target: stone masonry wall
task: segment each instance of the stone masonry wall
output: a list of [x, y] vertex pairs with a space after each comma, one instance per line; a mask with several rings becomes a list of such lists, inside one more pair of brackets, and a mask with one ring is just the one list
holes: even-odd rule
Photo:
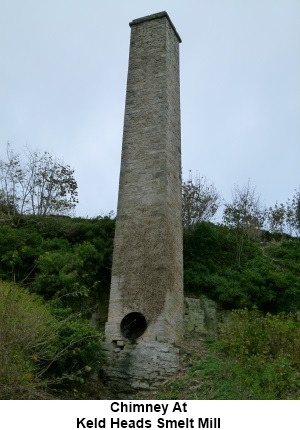
[[185, 305], [184, 328], [186, 336], [192, 333], [201, 335], [202, 334], [214, 334], [218, 333], [223, 324], [231, 317], [231, 311], [224, 309], [216, 302], [208, 298], [204, 295], [200, 295], [199, 299], [193, 298], [185, 297]]
[[[149, 342], [130, 345], [126, 345], [122, 340], [114, 345], [108, 342], [105, 346], [107, 360], [103, 370], [103, 377], [107, 384], [112, 390], [115, 398], [121, 398], [125, 399], [133, 394], [150, 391], [156, 391], [165, 380], [181, 370], [182, 362], [182, 351], [172, 345], [159, 342]], [[222, 308], [217, 302], [209, 299], [202, 294], [199, 298], [185, 298], [184, 336], [183, 343], [191, 336], [195, 339], [199, 337], [210, 335], [215, 336], [219, 331], [224, 323], [230, 318], [231, 312]]]
[[111, 289], [108, 320], [106, 327], [106, 338], [108, 342], [123, 340], [120, 330], [120, 323], [124, 316], [131, 312], [138, 312], [144, 315], [148, 324], [145, 333], [137, 339], [137, 343], [153, 342], [172, 343], [180, 337], [183, 321], [183, 283], [182, 250], [181, 192], [180, 112], [179, 75], [179, 37], [167, 14], [162, 13], [132, 21], [131, 26], [131, 36], [120, 177], [118, 205], [113, 259]]
[[165, 380], [179, 370], [179, 350], [171, 345], [158, 342], [151, 342], [135, 345], [128, 345], [124, 348], [113, 352], [108, 344], [106, 353], [107, 357], [107, 361], [104, 367], [102, 376], [113, 393], [115, 398], [121, 398], [125, 399], [134, 393], [140, 392], [153, 391], [160, 387]]

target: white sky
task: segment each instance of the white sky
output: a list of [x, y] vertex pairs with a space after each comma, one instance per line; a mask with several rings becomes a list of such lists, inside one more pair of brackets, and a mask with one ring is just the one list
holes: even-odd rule
[[6, 141], [10, 141], [17, 153], [27, 145], [33, 149], [48, 150], [75, 169], [75, 176], [79, 186], [79, 203], [76, 215], [93, 217], [116, 211], [130, 34], [129, 21], [166, 9], [183, 41], [181, 45], [181, 98], [183, 177], [187, 179], [189, 170], [205, 175], [216, 187], [225, 199], [230, 200], [231, 190], [235, 184], [242, 186], [250, 179], [266, 205], [273, 205], [276, 201], [285, 202], [300, 185], [300, 6], [299, 0], [81, 0], [0, 0], [0, 156], [5, 153]]

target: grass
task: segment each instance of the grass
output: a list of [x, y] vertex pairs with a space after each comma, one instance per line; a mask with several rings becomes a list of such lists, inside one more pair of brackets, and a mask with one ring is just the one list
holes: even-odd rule
[[[219, 400], [279, 400], [300, 399], [300, 358], [299, 354], [300, 336], [299, 324], [292, 317], [280, 316], [261, 315], [256, 311], [239, 311], [225, 328], [221, 336], [211, 339], [202, 339], [202, 351], [206, 351], [201, 358], [194, 350], [193, 355], [189, 354], [189, 362], [184, 363], [186, 368], [179, 376], [169, 381], [163, 386], [158, 394], [158, 399]], [[195, 338], [192, 343], [195, 345], [200, 340]], [[290, 339], [290, 344], [286, 341]]]

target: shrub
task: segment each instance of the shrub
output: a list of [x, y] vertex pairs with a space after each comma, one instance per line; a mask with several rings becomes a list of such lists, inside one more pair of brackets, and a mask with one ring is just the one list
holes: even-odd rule
[[46, 307], [42, 303], [40, 299], [17, 286], [9, 283], [0, 282], [0, 358], [1, 362], [0, 369], [0, 396], [2, 399], [9, 398], [34, 398], [43, 396], [43, 391], [46, 385], [44, 381], [38, 377], [40, 362], [47, 362], [54, 353], [55, 349], [51, 341], [57, 330], [57, 322]]
[[73, 385], [78, 383], [83, 384], [89, 376], [100, 368], [103, 360], [103, 356], [100, 339], [100, 333], [95, 330], [88, 322], [80, 319], [72, 319], [68, 320], [63, 320], [61, 324], [56, 342], [56, 347], [57, 353], [53, 360], [52, 364], [49, 370], [55, 381], [61, 381], [65, 386]]
[[41, 298], [14, 284], [0, 281], [0, 399], [36, 399], [49, 397], [49, 387], [57, 387], [66, 388], [65, 382], [74, 384], [83, 383], [87, 377], [99, 368], [102, 360], [100, 335], [88, 322], [78, 317], [74, 318], [68, 310], [58, 310], [54, 316], [52, 310], [43, 302]]
[[224, 327], [220, 343], [223, 351], [229, 358], [235, 362], [235, 374], [239, 369], [239, 377], [242, 385], [252, 387], [255, 398], [266, 399], [286, 399], [300, 397], [300, 380], [299, 376], [300, 366], [300, 325], [296, 316], [283, 314], [277, 315], [263, 314], [256, 310], [244, 310], [234, 312], [231, 319]]
[[257, 310], [247, 311], [249, 310], [240, 310], [232, 313], [231, 319], [223, 328], [222, 343], [225, 350], [241, 359], [245, 359], [251, 356], [267, 357], [268, 359], [277, 358], [283, 355], [288, 356], [291, 361], [300, 368], [300, 326], [295, 317], [284, 314], [275, 315], [267, 314], [265, 315]]

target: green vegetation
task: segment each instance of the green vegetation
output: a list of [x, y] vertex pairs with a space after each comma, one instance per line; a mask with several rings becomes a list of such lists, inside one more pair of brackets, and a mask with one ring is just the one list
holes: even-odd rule
[[[55, 216], [46, 217], [22, 216], [17, 226], [5, 220], [0, 227], [0, 278], [0, 344], [1, 363], [0, 378], [0, 398], [44, 398], [77, 396], [80, 391], [82, 399], [88, 396], [87, 392], [91, 377], [100, 367], [103, 357], [101, 349], [102, 327], [106, 317], [109, 287], [114, 221], [107, 217], [89, 220]], [[88, 322], [96, 309], [99, 316], [97, 330]]]
[[[0, 398], [87, 398], [102, 395], [90, 393], [91, 375], [102, 366], [101, 338], [107, 313], [114, 228], [114, 220], [108, 217], [85, 219], [57, 216], [41, 217], [29, 215], [21, 217], [17, 226], [5, 220], [0, 227], [0, 273], [1, 355]], [[166, 385], [160, 394], [160, 398], [248, 399], [299, 398], [300, 347], [298, 322], [300, 305], [300, 239], [265, 232], [259, 237], [243, 238], [243, 250], [237, 263], [236, 232], [231, 228], [206, 222], [200, 222], [185, 230], [184, 241], [185, 293], [190, 296], [205, 294], [230, 309], [258, 308], [254, 311], [238, 311], [220, 337], [207, 343], [207, 352], [203, 358], [196, 352], [193, 363], [182, 376]], [[90, 325], [92, 314], [98, 314], [97, 331]]]
[[249, 239], [244, 239], [243, 249], [237, 265], [236, 258], [236, 243], [235, 232], [230, 228], [202, 222], [194, 227], [192, 231], [186, 231], [184, 238], [185, 289], [188, 294], [205, 294], [209, 297], [219, 302], [226, 308], [233, 309], [257, 306], [260, 310], [273, 313], [284, 312], [294, 312], [300, 309], [300, 240], [292, 237], [285, 241], [276, 241], [276, 236], [269, 234], [262, 235], [259, 240]]
[[17, 227], [8, 223], [3, 223], [0, 228], [0, 278], [7, 281], [13, 281], [40, 295], [47, 300], [54, 300], [64, 307], [70, 307], [75, 311], [84, 313], [91, 309], [91, 303], [95, 303], [96, 297], [103, 302], [107, 296], [110, 282], [110, 273], [114, 228], [114, 221], [108, 217], [96, 218], [91, 220], [54, 216], [49, 217], [23, 216]]
[[206, 339], [207, 349], [206, 358], [196, 361], [193, 366], [180, 376], [165, 385], [159, 394], [160, 399], [238, 400], [257, 400], [300, 399], [300, 324], [296, 316], [261, 314], [257, 310], [249, 311], [236, 311], [230, 320], [223, 328], [222, 334], [217, 339]]
[[[102, 397], [98, 380], [94, 395], [91, 390], [102, 362], [101, 338], [107, 315], [115, 221], [109, 216], [91, 219], [73, 218], [66, 216], [74, 207], [77, 201], [77, 185], [70, 167], [58, 161], [51, 154], [28, 151], [25, 162], [7, 146], [7, 161], [0, 160], [0, 399], [81, 398]], [[221, 198], [213, 184], [209, 184], [204, 176], [194, 179], [191, 174], [189, 180], [183, 184], [184, 252], [184, 283], [186, 295], [198, 297], [204, 294], [229, 309], [238, 309], [219, 337], [208, 342], [203, 356], [203, 341], [193, 357], [193, 365], [182, 375], [166, 385], [160, 394], [161, 398], [196, 399], [279, 399], [300, 398], [300, 330], [299, 323], [300, 299], [300, 189], [285, 205], [277, 203], [268, 209], [262, 207], [258, 197], [249, 182], [244, 188], [235, 187], [232, 201], [224, 204], [222, 224], [218, 225], [210, 222], [220, 208]]]
[[82, 320], [74, 320], [72, 316], [67, 317], [65, 312], [64, 318], [59, 317], [41, 298], [14, 284], [0, 281], [0, 399], [35, 399], [52, 398], [51, 392], [59, 388], [63, 385], [64, 389], [74, 389], [78, 383], [83, 384], [92, 371], [96, 371], [100, 366], [102, 358], [99, 334], [91, 325]]

